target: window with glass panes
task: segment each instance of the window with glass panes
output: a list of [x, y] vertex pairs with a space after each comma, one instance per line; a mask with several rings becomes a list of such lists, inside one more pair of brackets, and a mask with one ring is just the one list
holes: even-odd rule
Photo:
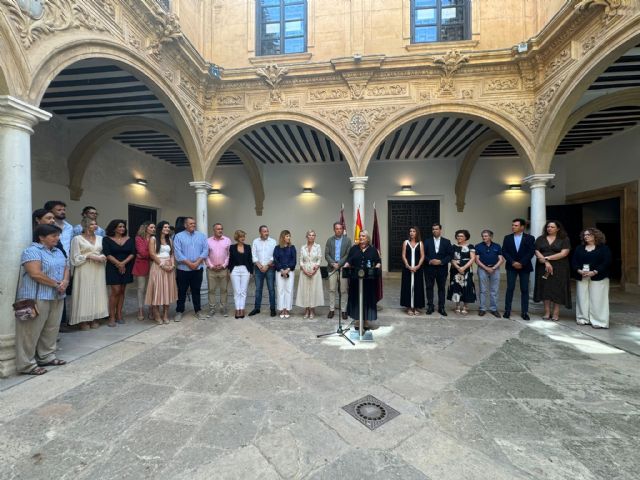
[[273, 55], [299, 53], [306, 52], [306, 0], [257, 0], [257, 55]]
[[465, 40], [470, 38], [470, 12], [469, 8], [470, 0], [412, 0], [411, 14], [412, 26], [412, 43], [440, 42]]

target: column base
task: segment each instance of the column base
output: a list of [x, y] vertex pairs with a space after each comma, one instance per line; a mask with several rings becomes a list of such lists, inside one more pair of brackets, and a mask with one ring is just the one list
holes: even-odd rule
[[0, 378], [6, 378], [15, 374], [16, 373], [15, 356], [15, 335], [0, 335]]

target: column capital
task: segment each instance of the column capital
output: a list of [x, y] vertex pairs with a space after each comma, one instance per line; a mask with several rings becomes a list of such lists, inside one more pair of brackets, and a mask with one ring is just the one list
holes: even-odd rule
[[349, 178], [350, 181], [354, 190], [359, 189], [365, 189], [366, 184], [368, 180], [368, 176], [364, 176], [360, 177], [355, 176]]
[[51, 113], [45, 111], [30, 104], [11, 96], [5, 95], [0, 95], [0, 126], [9, 126], [23, 130], [30, 134], [34, 134], [32, 127], [41, 121], [48, 121], [51, 117]]
[[204, 181], [194, 181], [189, 183], [190, 186], [196, 189], [196, 192], [200, 190], [203, 190], [208, 191], [212, 189], [212, 187], [211, 183]]
[[555, 174], [550, 173], [548, 174], [536, 174], [530, 175], [522, 179], [522, 183], [528, 185], [530, 189], [541, 188], [545, 188], [548, 182], [555, 178]]

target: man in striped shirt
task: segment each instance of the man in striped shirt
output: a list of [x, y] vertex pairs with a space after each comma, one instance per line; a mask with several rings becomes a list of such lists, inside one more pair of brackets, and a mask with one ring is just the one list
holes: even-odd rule
[[196, 230], [196, 220], [192, 217], [185, 217], [185, 230], [174, 236], [174, 252], [177, 265], [176, 278], [178, 289], [178, 297], [174, 321], [180, 322], [185, 309], [185, 305], [187, 289], [191, 288], [192, 301], [196, 318], [203, 320], [208, 317], [201, 310], [200, 293], [205, 263], [208, 256], [208, 245], [206, 235]]

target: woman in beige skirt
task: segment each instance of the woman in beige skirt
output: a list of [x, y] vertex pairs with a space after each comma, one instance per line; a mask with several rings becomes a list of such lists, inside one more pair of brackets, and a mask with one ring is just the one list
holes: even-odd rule
[[[145, 303], [151, 306], [155, 322], [160, 325], [169, 323], [168, 313], [170, 304], [176, 302], [177, 298], [177, 289], [175, 275], [175, 263], [173, 253], [173, 247], [170, 235], [170, 223], [163, 221], [157, 225], [155, 236], [151, 237], [149, 244], [149, 253], [151, 260], [151, 265]], [[162, 306], [162, 316], [160, 313], [160, 306]]]

